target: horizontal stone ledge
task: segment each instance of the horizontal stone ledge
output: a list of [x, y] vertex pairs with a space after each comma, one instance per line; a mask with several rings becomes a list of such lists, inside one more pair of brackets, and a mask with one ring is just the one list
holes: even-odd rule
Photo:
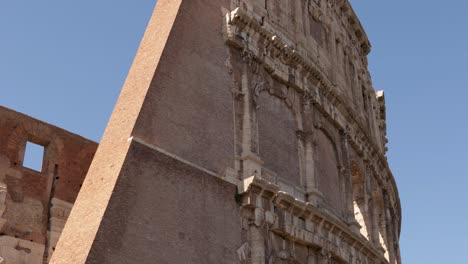
[[[345, 245], [358, 251], [362, 251], [366, 255], [378, 259], [383, 263], [387, 263], [387, 261], [382, 253], [360, 234], [356, 234], [349, 226], [337, 217], [323, 209], [306, 202], [295, 199], [291, 194], [280, 191], [280, 187], [257, 177], [251, 177], [243, 181], [241, 185], [244, 191], [241, 203], [242, 207], [255, 212], [251, 215], [254, 224], [260, 227], [265, 222], [270, 228], [270, 230], [298, 243], [316, 247], [321, 247], [325, 239], [332, 247], [332, 252], [340, 257], [344, 257], [340, 251], [340, 245]], [[279, 211], [274, 208], [266, 208], [261, 199], [269, 200]], [[295, 223], [291, 218], [301, 219], [304, 221], [303, 225]], [[332, 236], [338, 239], [338, 243], [336, 243], [330, 240]]]

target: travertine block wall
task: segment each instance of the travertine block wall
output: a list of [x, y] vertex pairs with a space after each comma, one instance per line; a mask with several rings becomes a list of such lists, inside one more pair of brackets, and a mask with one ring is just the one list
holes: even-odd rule
[[[97, 148], [97, 143], [88, 140], [61, 129], [8, 109], [0, 107], [0, 256], [5, 264], [25, 264], [46, 263], [54, 250], [59, 237]], [[39, 172], [23, 166], [26, 145], [27, 141], [44, 146], [44, 156], [42, 168]]]

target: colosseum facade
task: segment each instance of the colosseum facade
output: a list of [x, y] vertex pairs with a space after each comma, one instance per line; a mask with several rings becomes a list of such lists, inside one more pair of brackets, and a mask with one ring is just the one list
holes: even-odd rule
[[[47, 263], [60, 264], [153, 263], [236, 264], [401, 264], [399, 241], [401, 226], [401, 209], [398, 190], [387, 161], [386, 109], [384, 92], [373, 89], [367, 59], [372, 45], [348, 0], [159, 0], [100, 145], [68, 132], [7, 109], [0, 108], [0, 180], [1, 225], [0, 248], [0, 263], [34, 264]], [[33, 171], [23, 166], [25, 147], [29, 141], [45, 147], [42, 171]]]
[[371, 45], [362, 26], [348, 1], [338, 0], [276, 1], [268, 0], [232, 1], [232, 11], [226, 15], [225, 38], [230, 54], [226, 64], [235, 86], [236, 138], [236, 155], [241, 158], [236, 164], [246, 185], [242, 199], [244, 227], [249, 236], [251, 263], [401, 263], [398, 241], [401, 227], [401, 207], [396, 183], [387, 163], [386, 113], [384, 91], [374, 91], [369, 73], [367, 58]]

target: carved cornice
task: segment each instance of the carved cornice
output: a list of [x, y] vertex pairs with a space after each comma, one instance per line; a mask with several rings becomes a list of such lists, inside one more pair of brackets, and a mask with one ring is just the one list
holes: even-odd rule
[[[280, 191], [279, 187], [264, 180], [256, 177], [246, 179], [246, 186], [245, 191], [242, 195], [242, 207], [246, 209], [256, 211], [252, 214], [247, 214], [256, 219], [250, 219], [259, 226], [266, 224], [269, 226], [269, 230], [283, 236], [286, 236], [298, 243], [308, 246], [321, 248], [322, 252], [334, 255], [336, 257], [345, 261], [352, 259], [368, 258], [374, 263], [388, 263], [383, 254], [377, 248], [361, 235], [352, 231], [352, 229], [334, 216], [326, 211], [309, 203], [298, 200], [289, 194]], [[275, 207], [265, 208], [264, 204], [258, 203], [263, 200], [267, 200]], [[294, 223], [289, 216], [289, 215], [303, 220], [303, 224]]]
[[[294, 88], [313, 104], [334, 124], [341, 130], [349, 131], [349, 142], [353, 147], [374, 170], [379, 182], [390, 185], [390, 191], [397, 202], [398, 215], [401, 215], [401, 210], [399, 196], [394, 177], [389, 168], [384, 152], [384, 147], [380, 148], [371, 135], [369, 130], [359, 116], [349, 104], [345, 98], [339, 91], [338, 87], [330, 81], [321, 66], [319, 61], [310, 59], [303, 51], [296, 50], [291, 46], [292, 40], [282, 39], [276, 35], [273, 27], [257, 20], [255, 14], [239, 7], [226, 16], [225, 40], [228, 45], [241, 51], [244, 57], [257, 62], [276, 80]], [[293, 82], [289, 79], [287, 69], [295, 69], [298, 76]], [[249, 43], [262, 43], [261, 50]]]
[[353, 9], [349, 1], [350, 0], [345, 0], [341, 8], [343, 13], [346, 14], [346, 19], [348, 22], [352, 31], [354, 31], [349, 35], [354, 35], [357, 39], [359, 42], [360, 48], [362, 49], [363, 53], [365, 56], [369, 54], [371, 50], [371, 45], [366, 33], [363, 27]]
[[332, 14], [340, 24], [341, 28], [345, 30], [350, 40], [358, 52], [365, 65], [367, 65], [367, 56], [371, 50], [371, 44], [365, 31], [357, 16], [352, 7], [351, 3], [347, 0], [341, 0], [337, 5], [332, 4], [329, 8], [333, 9], [332, 10]]

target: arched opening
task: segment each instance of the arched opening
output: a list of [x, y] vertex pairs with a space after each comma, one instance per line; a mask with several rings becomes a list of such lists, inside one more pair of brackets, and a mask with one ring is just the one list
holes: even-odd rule
[[374, 191], [374, 216], [376, 223], [375, 229], [378, 241], [378, 245], [384, 250], [384, 255], [387, 260], [390, 260], [389, 251], [388, 240], [386, 227], [385, 206], [382, 191], [379, 189]]
[[359, 223], [360, 227], [360, 233], [369, 240], [371, 239], [370, 235], [371, 233], [368, 214], [368, 205], [366, 199], [365, 180], [365, 176], [363, 175], [363, 171], [360, 166], [356, 160], [351, 160], [351, 175], [352, 179], [353, 199], [354, 214], [355, 220]]
[[336, 145], [329, 135], [324, 130], [318, 130], [316, 138], [317, 168], [317, 176], [318, 188], [324, 197], [324, 204], [334, 211], [339, 215], [342, 215], [345, 210], [345, 204], [343, 201], [343, 194], [342, 185], [340, 177], [338, 155]]
[[272, 172], [278, 177], [278, 181], [293, 187], [302, 187], [301, 181], [298, 146], [296, 133], [297, 131], [297, 122], [293, 110], [288, 107], [284, 100], [274, 95], [265, 92], [260, 95], [258, 99], [258, 111], [257, 113], [258, 127], [259, 154], [264, 162], [264, 167], [268, 170]]

